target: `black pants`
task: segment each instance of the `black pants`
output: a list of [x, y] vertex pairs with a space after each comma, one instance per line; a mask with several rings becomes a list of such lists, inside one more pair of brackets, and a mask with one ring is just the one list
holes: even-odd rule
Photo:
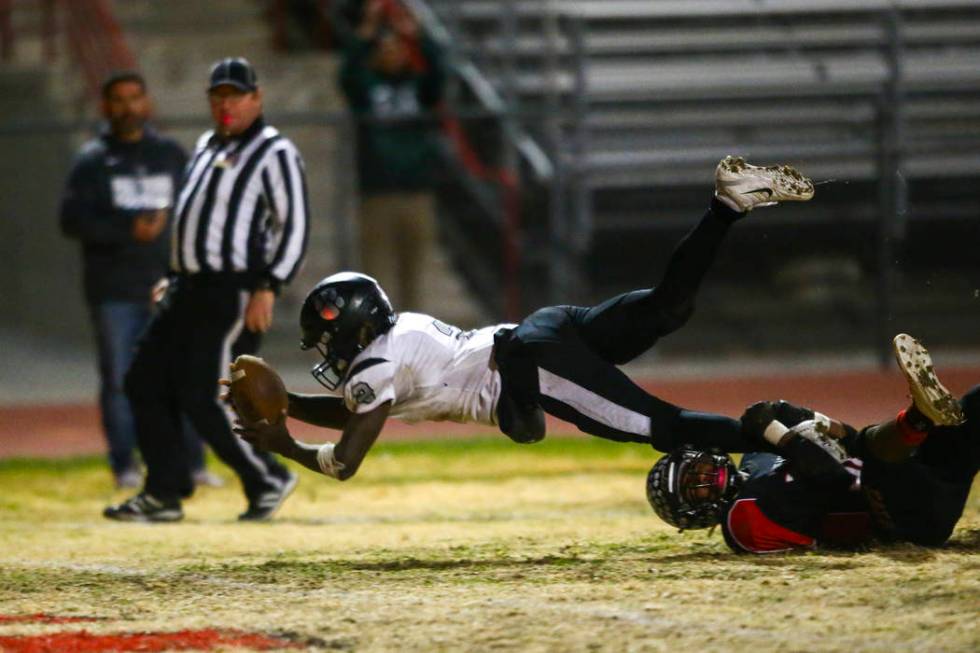
[[967, 422], [961, 426], [934, 428], [909, 460], [898, 463], [886, 463], [869, 454], [865, 456], [861, 482], [876, 526], [886, 538], [933, 546], [943, 544], [951, 535], [962, 514], [980, 463], [980, 386], [976, 386], [962, 400]]
[[[126, 390], [132, 404], [139, 444], [147, 469], [145, 491], [160, 499], [174, 499], [190, 496], [193, 491], [191, 476], [191, 455], [181, 434], [181, 414], [182, 410], [217, 456], [237, 473], [250, 501], [266, 491], [280, 488], [289, 472], [270, 454], [256, 451], [232, 432], [230, 411], [219, 399], [218, 378], [228, 375], [232, 345], [242, 332], [244, 310], [248, 297], [240, 278], [233, 275], [196, 275], [180, 279], [162, 311], [154, 318], [142, 340], [126, 378]], [[238, 348], [248, 347], [249, 337], [238, 342]], [[257, 349], [258, 339], [253, 337], [251, 350]]]
[[[593, 307], [554, 306], [537, 310], [514, 329], [497, 334], [495, 358], [502, 375], [504, 392], [516, 406], [540, 406], [546, 412], [570, 422], [586, 433], [618, 441], [648, 443], [665, 452], [685, 443], [706, 448], [715, 447], [734, 452], [751, 450], [759, 445], [742, 437], [740, 422], [730, 418], [683, 409], [645, 392], [615, 366], [628, 362], [652, 347], [659, 339], [683, 326], [694, 311], [694, 297], [732, 222], [740, 216], [715, 201], [696, 227], [680, 242], [671, 257], [660, 285], [619, 295]], [[502, 430], [517, 441], [534, 441], [519, 432], [507, 432], [513, 420], [503, 419], [497, 406]]]

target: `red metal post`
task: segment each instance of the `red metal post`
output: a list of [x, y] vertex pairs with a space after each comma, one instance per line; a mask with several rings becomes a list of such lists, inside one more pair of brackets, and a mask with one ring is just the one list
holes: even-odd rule
[[14, 35], [11, 17], [12, 11], [12, 0], [0, 0], [0, 58], [4, 61], [10, 61], [14, 55]]
[[286, 23], [288, 11], [287, 4], [287, 0], [274, 0], [269, 10], [271, 13], [271, 21], [273, 26], [272, 43], [274, 49], [279, 50], [285, 50], [287, 45], [286, 28]]
[[320, 0], [317, 4], [317, 12], [318, 18], [316, 30], [316, 43], [321, 49], [328, 50], [333, 49], [335, 45], [334, 40], [333, 24], [331, 18], [331, 0]]
[[42, 5], [41, 30], [43, 55], [44, 59], [47, 63], [51, 63], [55, 61], [57, 54], [57, 47], [56, 43], [57, 35], [57, 8], [58, 0], [42, 0]]
[[515, 322], [522, 318], [520, 271], [522, 254], [521, 247], [521, 231], [520, 192], [518, 180], [511, 170], [502, 169], [498, 171], [497, 178], [501, 188], [503, 212], [502, 254], [503, 274], [504, 305], [505, 319]]

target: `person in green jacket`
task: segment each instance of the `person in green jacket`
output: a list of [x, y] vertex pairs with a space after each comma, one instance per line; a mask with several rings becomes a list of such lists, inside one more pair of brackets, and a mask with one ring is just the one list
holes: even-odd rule
[[419, 29], [418, 22], [400, 3], [389, 0], [371, 0], [364, 5], [360, 23], [346, 47], [339, 83], [358, 122], [357, 137], [359, 188], [361, 196], [359, 215], [362, 268], [391, 290], [400, 305], [412, 310], [420, 308], [422, 263], [427, 259], [435, 241], [435, 209], [432, 189], [437, 180], [442, 159], [440, 134], [434, 110], [441, 100], [446, 78], [444, 54], [438, 44]]

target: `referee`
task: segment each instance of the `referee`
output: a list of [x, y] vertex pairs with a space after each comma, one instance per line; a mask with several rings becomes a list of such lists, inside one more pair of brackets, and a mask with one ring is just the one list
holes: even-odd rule
[[203, 134], [186, 169], [176, 204], [170, 266], [170, 286], [158, 304], [159, 311], [144, 337], [126, 379], [126, 390], [132, 402], [139, 444], [148, 472], [141, 493], [103, 512], [107, 518], [126, 521], [174, 522], [182, 518], [181, 500], [193, 492], [189, 457], [180, 434], [180, 412], [184, 411], [217, 455], [239, 475], [249, 505], [239, 520], [268, 520], [296, 485], [297, 478], [269, 454], [257, 451], [232, 433], [230, 412], [219, 398], [218, 380], [228, 370], [233, 342], [238, 353], [255, 352], [261, 335], [271, 326], [276, 293], [300, 270], [308, 239], [308, 204], [304, 165], [295, 145], [262, 120], [262, 95], [252, 65], [243, 58], [225, 58], [212, 66], [208, 96], [215, 128]]

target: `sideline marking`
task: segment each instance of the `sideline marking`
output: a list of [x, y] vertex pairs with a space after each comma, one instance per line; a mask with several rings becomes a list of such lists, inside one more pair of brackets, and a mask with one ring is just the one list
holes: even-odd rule
[[87, 631], [65, 632], [37, 635], [11, 636], [0, 636], [0, 649], [6, 653], [57, 653], [146, 652], [151, 653], [167, 651], [210, 651], [228, 647], [257, 651], [304, 647], [300, 643], [277, 637], [231, 630], [204, 629], [169, 632], [138, 633], [94, 634]]

